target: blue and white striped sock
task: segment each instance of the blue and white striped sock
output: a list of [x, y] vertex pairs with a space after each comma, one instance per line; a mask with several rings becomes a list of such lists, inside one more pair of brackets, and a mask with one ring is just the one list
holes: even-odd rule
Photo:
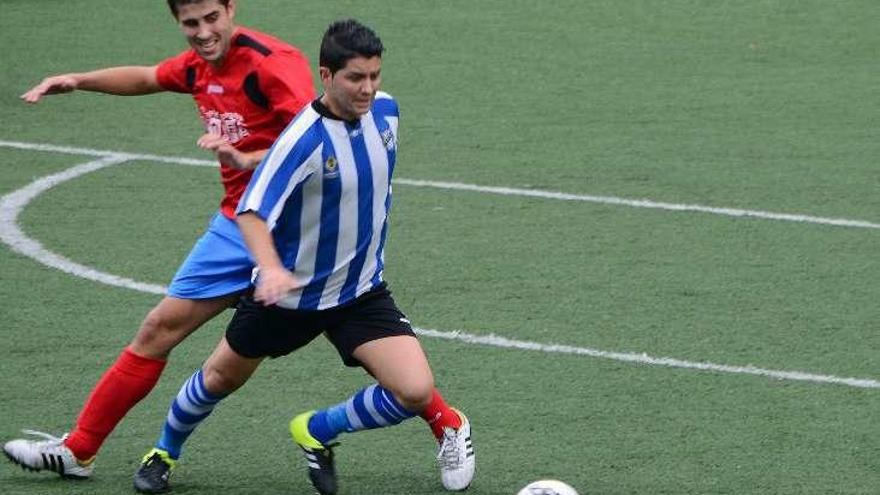
[[225, 397], [212, 394], [205, 388], [202, 370], [198, 369], [184, 384], [169, 409], [161, 436], [156, 444], [156, 448], [167, 451], [172, 459], [178, 459], [184, 443], [197, 426], [210, 415], [217, 403]]
[[391, 392], [378, 385], [374, 384], [361, 390], [344, 402], [317, 412], [310, 418], [308, 428], [311, 435], [323, 444], [327, 444], [342, 432], [352, 432], [362, 430], [380, 428], [394, 425], [414, 416], [416, 413], [408, 411], [396, 400]]

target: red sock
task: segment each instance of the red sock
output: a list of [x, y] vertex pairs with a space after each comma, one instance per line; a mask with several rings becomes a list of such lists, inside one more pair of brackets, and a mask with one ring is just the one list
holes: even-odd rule
[[132, 407], [147, 395], [157, 382], [167, 361], [143, 357], [138, 355], [126, 348], [120, 355], [116, 362], [107, 370], [92, 390], [81, 411], [74, 429], [65, 440], [65, 444], [79, 460], [88, 460], [95, 456], [106, 438]]
[[462, 420], [458, 413], [447, 405], [438, 390], [434, 388], [431, 401], [425, 409], [419, 414], [428, 424], [431, 429], [434, 436], [440, 441], [443, 437], [443, 430], [446, 426], [457, 430], [461, 426]]

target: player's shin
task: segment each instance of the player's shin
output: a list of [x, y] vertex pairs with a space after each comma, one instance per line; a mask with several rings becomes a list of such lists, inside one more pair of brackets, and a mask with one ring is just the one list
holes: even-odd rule
[[323, 495], [332, 495], [337, 493], [337, 487], [332, 440], [343, 432], [351, 432], [368, 429], [380, 428], [397, 424], [415, 415], [403, 407], [391, 392], [376, 383], [361, 390], [342, 403], [319, 411], [312, 411], [299, 414], [291, 421], [290, 428], [293, 439], [301, 448], [307, 464], [310, 480], [318, 492]]
[[181, 453], [183, 445], [198, 425], [210, 415], [214, 408], [225, 396], [212, 394], [205, 388], [203, 372], [200, 368], [184, 383], [170, 407], [163, 428], [162, 433], [156, 444], [156, 448], [167, 452], [172, 459], [178, 459]]
[[336, 438], [340, 433], [379, 428], [394, 425], [414, 416], [415, 414], [407, 410], [401, 405], [390, 391], [377, 384], [375, 384], [361, 390], [342, 403], [316, 412], [310, 419], [308, 425], [309, 431], [318, 441], [325, 444]]
[[108, 369], [95, 386], [83, 407], [77, 420], [76, 426], [66, 439], [64, 443], [79, 460], [87, 460], [95, 456], [107, 437], [130, 409], [146, 396], [156, 384], [164, 368], [166, 361], [143, 357], [126, 348], [120, 355], [115, 363]]
[[216, 395], [206, 390], [203, 375], [203, 371], [199, 368], [183, 385], [171, 405], [166, 418], [161, 435], [154, 448], [145, 455], [139, 468], [134, 477], [134, 486], [137, 491], [143, 493], [164, 493], [170, 489], [169, 480], [172, 472], [181, 453], [183, 445], [198, 425], [210, 415], [214, 408], [224, 396]]

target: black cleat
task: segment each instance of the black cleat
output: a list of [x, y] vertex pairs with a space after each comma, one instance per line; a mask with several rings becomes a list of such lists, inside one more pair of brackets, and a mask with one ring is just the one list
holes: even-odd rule
[[301, 446], [308, 465], [308, 472], [310, 480], [315, 489], [322, 495], [335, 495], [337, 492], [337, 483], [332, 445], [322, 449], [312, 449]]
[[325, 445], [313, 437], [308, 429], [308, 421], [316, 412], [310, 411], [297, 415], [290, 423], [290, 431], [294, 441], [303, 451], [307, 464], [310, 481], [316, 490], [322, 495], [335, 495], [337, 491], [337, 482], [335, 470], [333, 447], [337, 444]]
[[137, 492], [152, 494], [165, 493], [171, 490], [169, 480], [176, 462], [171, 459], [167, 452], [155, 448], [146, 454], [139, 468], [134, 477], [134, 487]]

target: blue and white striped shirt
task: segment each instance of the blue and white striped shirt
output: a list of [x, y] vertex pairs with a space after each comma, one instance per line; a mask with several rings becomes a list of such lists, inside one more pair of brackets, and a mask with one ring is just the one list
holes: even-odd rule
[[391, 204], [391, 179], [396, 159], [398, 122], [399, 113], [396, 101], [386, 93], [378, 92], [369, 112], [353, 123], [334, 118], [318, 100], [303, 110], [280, 136], [256, 170], [238, 206], [237, 213], [254, 212], [267, 223], [282, 262], [302, 285], [280, 301], [278, 305], [289, 309], [312, 310], [328, 309], [350, 301], [380, 284], [382, 280], [387, 219]]

